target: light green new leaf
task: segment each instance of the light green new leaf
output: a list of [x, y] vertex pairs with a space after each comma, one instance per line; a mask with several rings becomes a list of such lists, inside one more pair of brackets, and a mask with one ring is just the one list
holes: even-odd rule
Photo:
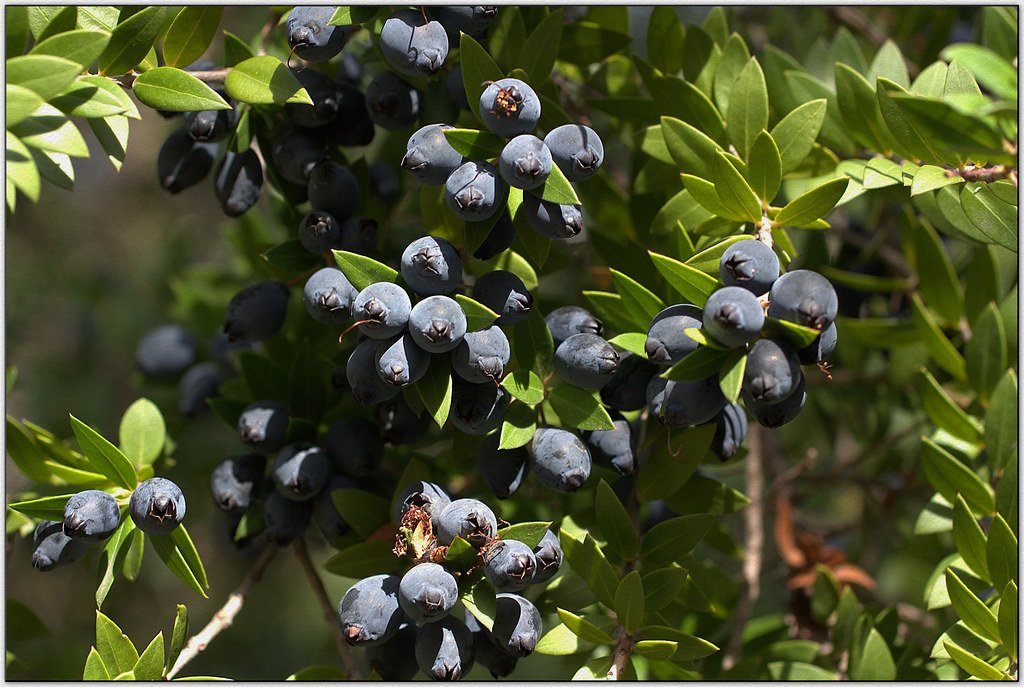
[[19, 502], [9, 503], [7, 507], [15, 511], [35, 518], [62, 521], [65, 504], [75, 494], [67, 494], [43, 497]]
[[88, 147], [78, 128], [57, 108], [47, 103], [29, 118], [10, 128], [11, 133], [17, 136], [27, 147], [74, 157], [88, 157], [89, 153]]
[[841, 177], [824, 183], [799, 196], [780, 209], [774, 220], [775, 224], [779, 226], [791, 226], [798, 227], [810, 224], [828, 213], [836, 204], [843, 195], [849, 183], [849, 177]]
[[88, 120], [89, 125], [115, 170], [119, 171], [124, 161], [129, 132], [129, 125], [127, 116], [118, 115], [99, 119], [92, 119]]
[[748, 158], [750, 148], [759, 132], [767, 127], [769, 118], [768, 95], [764, 74], [756, 58], [751, 58], [739, 73], [732, 87], [729, 98], [729, 108], [726, 114], [726, 122], [730, 140], [745, 161]]
[[7, 205], [13, 213], [15, 206], [15, 189], [21, 192], [33, 202], [37, 202], [41, 188], [40, 174], [30, 151], [18, 137], [8, 130], [6, 148], [6, 177]]
[[22, 86], [7, 83], [6, 90], [6, 121], [8, 129], [26, 119], [44, 104], [44, 100], [35, 92]]
[[557, 608], [557, 614], [567, 628], [574, 634], [586, 641], [595, 643], [613, 645], [615, 642], [608, 634], [592, 623], [582, 617], [561, 608]]
[[193, 573], [200, 584], [205, 588], [209, 587], [207, 576], [204, 567], [197, 551], [185, 526], [181, 525], [166, 536], [171, 539], [189, 568]]
[[503, 138], [487, 131], [482, 131], [474, 129], [456, 128], [443, 130], [444, 137], [454, 149], [465, 157], [472, 159], [489, 159], [499, 156], [506, 142]]
[[730, 404], [738, 401], [742, 387], [747, 359], [746, 351], [742, 349], [731, 350], [723, 362], [719, 374], [719, 382], [721, 390], [726, 399]]
[[955, 663], [973, 677], [984, 680], [1010, 680], [1009, 676], [976, 656], [965, 651], [956, 645], [949, 642], [943, 641], [946, 650]]
[[113, 28], [110, 40], [97, 61], [100, 75], [116, 75], [126, 73], [141, 62], [152, 48], [159, 34], [167, 8], [160, 6], [150, 6], [133, 14]]
[[371, 284], [383, 281], [397, 283], [399, 276], [397, 271], [371, 258], [355, 253], [339, 250], [332, 250], [336, 262], [352, 285], [357, 289], [361, 291]]
[[111, 38], [110, 34], [104, 31], [74, 30], [54, 35], [36, 44], [28, 54], [33, 55], [51, 55], [78, 63], [80, 72], [88, 69], [99, 57], [103, 52]]
[[90, 651], [87, 657], [85, 665], [82, 679], [86, 681], [106, 681], [112, 679], [99, 653], [95, 647], [90, 647]]
[[124, 673], [132, 670], [139, 658], [139, 654], [130, 640], [112, 620], [111, 620], [97, 609], [96, 614], [96, 648], [107, 670], [113, 675]]
[[507, 539], [519, 541], [527, 545], [532, 549], [538, 546], [551, 526], [551, 522], [534, 521], [530, 522], [520, 523], [499, 529], [497, 533], [497, 537], [502, 540]]
[[868, 83], [874, 83], [878, 77], [882, 77], [905, 88], [909, 87], [910, 81], [905, 59], [896, 43], [892, 39], [887, 39], [876, 53], [865, 76]]
[[175, 17], [164, 36], [163, 53], [166, 64], [172, 67], [184, 67], [196, 61], [206, 52], [217, 33], [224, 7], [204, 6], [184, 6]]
[[642, 332], [625, 332], [609, 339], [608, 342], [612, 345], [630, 352], [643, 358], [647, 358], [645, 347], [646, 337], [646, 333]]
[[48, 100], [68, 86], [83, 70], [77, 62], [57, 56], [42, 54], [31, 54], [11, 58], [6, 61], [6, 84], [17, 85], [34, 92], [44, 100]]
[[348, 25], [365, 23], [374, 18], [380, 10], [380, 7], [368, 6], [355, 6], [339, 6], [329, 21], [329, 25]]
[[103, 86], [102, 81], [114, 85], [111, 81], [103, 77], [81, 77], [51, 99], [50, 103], [66, 115], [87, 118], [101, 118], [128, 113], [133, 109], [137, 112], [137, 108], [133, 105], [129, 108], [120, 97]]
[[582, 541], [573, 537], [564, 529], [560, 529], [559, 540], [563, 550], [564, 557], [574, 572], [582, 578], [599, 601], [611, 609], [614, 605], [614, 595], [619, 579], [614, 569], [590, 534], [586, 533]]
[[153, 108], [170, 111], [194, 111], [232, 109], [230, 105], [217, 93], [203, 82], [182, 69], [170, 66], [164, 66], [148, 70], [136, 78], [133, 85], [133, 91], [140, 101]]
[[634, 634], [643, 620], [645, 612], [645, 602], [644, 589], [639, 570], [631, 570], [620, 582], [616, 590], [614, 609], [619, 622], [628, 634]]
[[738, 213], [745, 222], [758, 223], [761, 219], [761, 205], [757, 195], [745, 178], [724, 153], [716, 151], [715, 155], [712, 161], [712, 174], [715, 189], [722, 203], [728, 207], [731, 212]]
[[588, 649], [590, 644], [573, 632], [564, 623], [560, 623], [545, 634], [538, 643], [535, 650], [537, 654], [546, 655], [561, 656], [575, 654]]
[[121, 451], [93, 429], [72, 415], [70, 419], [72, 427], [82, 451], [96, 471], [104, 475], [116, 485], [132, 491], [139, 482], [134, 468], [131, 463]]
[[519, 369], [506, 376], [500, 384], [515, 398], [529, 405], [535, 405], [544, 399], [544, 386], [542, 380], [530, 369]]
[[140, 656], [132, 670], [134, 678], [141, 681], [157, 681], [162, 677], [164, 670], [164, 640], [162, 630], [154, 638]]
[[599, 483], [595, 492], [595, 513], [600, 534], [607, 542], [610, 549], [625, 560], [631, 560], [636, 557], [638, 548], [637, 534], [632, 525], [625, 508], [610, 486], [602, 479]]
[[265, 55], [247, 59], [235, 65], [227, 75], [224, 86], [228, 96], [241, 102], [253, 104], [270, 104], [293, 103], [313, 105], [309, 95], [289, 68], [279, 59], [270, 55]]
[[597, 398], [590, 392], [573, 386], [563, 385], [555, 388], [548, 397], [548, 401], [554, 411], [566, 426], [586, 430], [604, 430], [613, 429], [614, 425], [607, 411]]
[[945, 572], [946, 587], [954, 609], [958, 615], [970, 629], [995, 641], [999, 641], [998, 621], [994, 613], [973, 593], [967, 587], [951, 568], [947, 568]]
[[156, 404], [145, 398], [139, 398], [127, 409], [122, 417], [119, 429], [119, 440], [121, 451], [138, 467], [151, 464], [161, 455], [166, 439], [166, 427], [163, 416]]
[[517, 399], [513, 400], [505, 414], [500, 430], [499, 449], [505, 450], [517, 448], [525, 445], [530, 442], [536, 430], [537, 424], [537, 410]]
[[565, 205], [580, 205], [581, 202], [571, 183], [557, 165], [553, 163], [551, 171], [543, 185], [528, 192], [548, 202]]
[[964, 177], [957, 175], [949, 175], [946, 168], [933, 165], [926, 165], [921, 166], [914, 175], [911, 187], [911, 197], [915, 196], [947, 186], [964, 183]]

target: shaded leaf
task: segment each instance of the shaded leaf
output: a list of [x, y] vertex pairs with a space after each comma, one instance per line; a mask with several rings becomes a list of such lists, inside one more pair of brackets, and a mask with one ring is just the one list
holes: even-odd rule
[[103, 75], [114, 75], [126, 73], [142, 61], [153, 46], [159, 34], [167, 8], [159, 6], [151, 6], [140, 10], [117, 24], [112, 31], [110, 40], [99, 58], [99, 73]]
[[230, 97], [241, 102], [253, 104], [303, 103], [313, 105], [309, 95], [289, 68], [279, 59], [269, 54], [246, 59], [232, 67], [224, 82], [225, 89]]
[[597, 398], [590, 392], [573, 386], [563, 385], [555, 388], [548, 397], [548, 401], [555, 412], [565, 425], [585, 430], [604, 430], [613, 429], [614, 425], [608, 413]]
[[610, 486], [602, 478], [597, 487], [595, 493], [595, 514], [600, 535], [608, 542], [608, 547], [619, 556], [626, 560], [631, 560], [636, 557], [638, 549], [638, 538], [625, 508]]
[[163, 53], [166, 64], [172, 67], [184, 67], [196, 61], [206, 52], [217, 33], [224, 7], [208, 6], [186, 6], [179, 11], [168, 28], [163, 40]]
[[96, 471], [104, 475], [116, 485], [132, 491], [139, 482], [134, 467], [121, 451], [98, 433], [87, 425], [71, 415], [71, 424], [82, 451]]
[[141, 102], [155, 109], [171, 111], [194, 111], [230, 109], [230, 105], [215, 91], [196, 77], [181, 69], [169, 65], [148, 70], [135, 79], [132, 90]]

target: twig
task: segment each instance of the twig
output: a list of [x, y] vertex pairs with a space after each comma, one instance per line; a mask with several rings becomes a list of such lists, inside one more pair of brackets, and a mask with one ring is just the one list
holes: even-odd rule
[[222, 68], [222, 69], [195, 71], [188, 71], [188, 74], [206, 83], [214, 83], [223, 84], [225, 81], [227, 76], [231, 70], [228, 68]]
[[350, 648], [344, 639], [335, 609], [327, 595], [327, 593], [322, 581], [311, 563], [303, 537], [298, 537], [293, 544], [296, 554], [307, 576], [320, 604], [324, 617], [332, 631], [340, 654], [344, 663], [347, 679], [357, 681], [362, 680], [359, 669], [355, 661]]
[[241, 585], [231, 594], [225, 604], [199, 633], [190, 638], [175, 664], [167, 674], [166, 679], [171, 680], [189, 662], [197, 656], [221, 632], [230, 627], [252, 589], [262, 577], [267, 567], [278, 551], [277, 544], [269, 543], [255, 565], [247, 574]]
[[257, 55], [262, 56], [267, 54], [270, 41], [273, 35], [273, 31], [279, 22], [282, 15], [280, 12], [273, 11], [268, 17], [267, 21], [261, 30], [259, 47], [257, 51]]
[[729, 641], [722, 663], [723, 670], [729, 670], [736, 664], [742, 654], [742, 637], [745, 626], [751, 617], [754, 605], [760, 594], [759, 580], [762, 563], [762, 552], [764, 541], [764, 531], [763, 527], [764, 511], [763, 491], [764, 485], [762, 439], [760, 426], [752, 425], [748, 434], [748, 452], [745, 468], [745, 491], [751, 502], [744, 510], [744, 560], [743, 565], [744, 589], [736, 611]]
[[626, 633], [625, 629], [620, 624], [618, 640], [613, 656], [613, 663], [606, 675], [606, 679], [611, 680], [622, 680], [626, 671], [633, 646], [632, 636]]

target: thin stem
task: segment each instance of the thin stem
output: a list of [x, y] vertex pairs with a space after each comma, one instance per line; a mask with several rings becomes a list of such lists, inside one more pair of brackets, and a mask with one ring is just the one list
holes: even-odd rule
[[626, 633], [625, 629], [620, 625], [617, 645], [613, 654], [613, 663], [606, 676], [607, 680], [618, 680], [627, 679], [624, 677], [628, 665], [633, 646], [632, 636]]
[[225, 81], [228, 74], [231, 70], [227, 68], [222, 68], [222, 69], [198, 71], [189, 71], [188, 74], [206, 83], [214, 83], [223, 84]]
[[190, 638], [175, 664], [167, 674], [166, 679], [170, 680], [188, 663], [204, 650], [212, 639], [224, 630], [230, 627], [252, 589], [262, 576], [279, 549], [276, 544], [269, 543], [255, 565], [247, 574], [241, 585], [229, 596], [225, 604], [199, 633]]
[[722, 664], [723, 670], [729, 670], [736, 664], [742, 653], [742, 637], [745, 626], [751, 617], [754, 605], [760, 594], [759, 581], [762, 563], [762, 553], [764, 542], [764, 505], [763, 494], [764, 484], [762, 439], [760, 426], [752, 425], [747, 437], [749, 450], [746, 460], [745, 471], [745, 491], [751, 502], [744, 510], [744, 528], [745, 532], [743, 569], [744, 589], [734, 616], [734, 621], [728, 645]]
[[298, 537], [294, 542], [293, 546], [297, 557], [305, 572], [316, 595], [325, 619], [334, 634], [336, 645], [344, 663], [347, 679], [358, 681], [363, 679], [352, 654], [351, 650], [343, 636], [336, 611], [327, 595], [326, 590], [309, 557], [307, 548], [303, 537]]

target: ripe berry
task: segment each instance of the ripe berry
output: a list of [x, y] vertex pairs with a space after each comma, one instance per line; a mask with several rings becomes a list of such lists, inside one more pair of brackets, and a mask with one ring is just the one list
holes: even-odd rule
[[646, 405], [646, 388], [652, 377], [658, 373], [658, 368], [641, 356], [619, 351], [619, 365], [608, 381], [600, 390], [601, 401], [610, 408], [620, 411], [628, 411], [637, 410]]
[[783, 339], [760, 339], [753, 344], [748, 352], [743, 381], [743, 389], [754, 401], [773, 403], [780, 401], [793, 392], [802, 373], [797, 354], [791, 345]]
[[542, 624], [540, 614], [535, 605], [524, 597], [511, 593], [498, 593], [496, 597], [496, 609], [492, 633], [496, 643], [517, 657], [525, 657], [533, 652], [542, 634]]
[[393, 398], [400, 393], [399, 389], [383, 381], [377, 373], [377, 359], [378, 339], [366, 339], [357, 345], [348, 359], [345, 369], [346, 377], [356, 402], [362, 405], [371, 405], [383, 402]]
[[373, 643], [366, 648], [366, 657], [369, 667], [380, 675], [381, 679], [386, 682], [409, 681], [413, 679], [419, 671], [419, 667], [415, 660], [415, 648], [420, 628], [413, 622], [403, 622], [394, 636], [386, 641], [377, 643]]
[[465, 158], [452, 147], [444, 135], [444, 130], [453, 129], [449, 124], [430, 124], [421, 128], [410, 137], [407, 143], [406, 152], [401, 162], [401, 166], [410, 172], [425, 185], [443, 185], [452, 172], [465, 162]]
[[360, 194], [359, 184], [354, 174], [347, 168], [331, 160], [325, 160], [315, 165], [310, 172], [307, 187], [309, 201], [313, 210], [320, 210], [330, 213], [338, 222], [342, 222], [350, 217], [356, 208]]
[[260, 400], [252, 403], [243, 410], [239, 417], [238, 428], [241, 440], [253, 450], [264, 454], [277, 452], [284, 446], [289, 422], [289, 415], [287, 409], [280, 403], [270, 400]]
[[618, 355], [609, 343], [601, 337], [593, 334], [582, 333], [570, 336], [557, 347], [554, 354], [554, 368], [559, 377], [574, 386], [586, 389], [599, 389], [609, 381], [617, 368], [619, 360]]
[[226, 317], [223, 329], [228, 335], [231, 341], [261, 341], [269, 338], [278, 332], [283, 325], [286, 316], [289, 297], [289, 288], [279, 281], [264, 281], [247, 286], [233, 296], [228, 305]]
[[290, 12], [285, 23], [285, 34], [289, 45], [294, 51], [295, 55], [308, 62], [327, 62], [341, 52], [351, 33], [351, 25], [330, 25], [329, 21], [337, 8], [331, 6], [296, 6]]
[[795, 419], [802, 409], [806, 400], [806, 384], [804, 376], [801, 374], [796, 387], [785, 399], [775, 403], [758, 402], [745, 392], [740, 393], [747, 411], [763, 426], [771, 428], [777, 428]]
[[338, 611], [339, 620], [344, 637], [350, 645], [368, 646], [376, 644], [382, 644], [396, 635], [406, 617], [399, 605], [398, 592], [401, 579], [398, 575], [380, 574], [359, 580], [347, 590], [339, 604]]
[[498, 529], [496, 515], [487, 505], [478, 500], [470, 498], [455, 499], [441, 512], [437, 522], [437, 538], [442, 545], [451, 545], [457, 535], [476, 548], [481, 548], [495, 538]]
[[270, 492], [264, 502], [263, 512], [265, 525], [265, 533], [268, 540], [282, 546], [288, 545], [297, 537], [301, 536], [308, 526], [312, 513], [312, 501], [295, 501], [283, 496], [275, 490]]
[[533, 304], [533, 298], [520, 278], [513, 273], [503, 270], [492, 270], [479, 278], [473, 286], [472, 297], [499, 315], [494, 324], [501, 326], [514, 325], [528, 316]]
[[271, 469], [271, 473], [277, 492], [289, 499], [297, 501], [308, 501], [318, 494], [326, 483], [329, 470], [326, 454], [317, 446], [309, 443], [297, 443], [284, 447], [278, 454]]
[[421, 11], [412, 9], [398, 11], [389, 16], [380, 31], [380, 47], [385, 60], [399, 73], [409, 76], [428, 76], [437, 73], [441, 68], [447, 56], [449, 45], [448, 36], [443, 26], [438, 21], [427, 21]]
[[420, 508], [430, 515], [432, 523], [436, 526], [441, 513], [451, 502], [449, 495], [439, 486], [430, 482], [419, 481], [409, 485], [398, 494], [395, 501], [394, 521], [396, 525], [400, 524], [406, 512], [413, 506]]
[[629, 422], [616, 413], [613, 416], [614, 429], [585, 432], [583, 436], [589, 449], [592, 460], [599, 465], [611, 468], [621, 474], [626, 474], [633, 471], [635, 464], [635, 448]]
[[371, 120], [376, 124], [390, 131], [406, 129], [416, 123], [421, 107], [421, 93], [391, 71], [384, 71], [372, 80], [367, 89], [365, 99], [365, 108]]
[[418, 294], [424, 296], [452, 294], [462, 279], [462, 260], [455, 245], [443, 238], [431, 236], [425, 236], [411, 242], [404, 250], [401, 259], [401, 273], [409, 287]]
[[468, 674], [473, 665], [474, 659], [472, 634], [463, 622], [451, 615], [447, 615], [438, 622], [430, 623], [421, 627], [415, 644], [415, 656], [420, 669], [435, 680], [457, 680]]
[[120, 509], [115, 498], [107, 492], [92, 489], [78, 492], [66, 502], [63, 512], [63, 533], [67, 536], [78, 540], [97, 541], [108, 538], [117, 528], [120, 522]]
[[553, 129], [545, 136], [544, 142], [549, 149], [555, 163], [570, 181], [585, 181], [595, 174], [603, 162], [604, 154], [603, 143], [595, 131], [585, 125], [573, 124], [564, 124]]
[[69, 537], [63, 533], [62, 523], [48, 520], [41, 520], [33, 533], [33, 552], [31, 560], [33, 567], [40, 571], [46, 571], [69, 564], [82, 557], [89, 549], [91, 545], [88, 541]]
[[198, 351], [198, 338], [180, 325], [168, 324], [151, 329], [140, 339], [135, 352], [135, 360], [138, 367], [149, 377], [156, 379], [174, 379], [186, 371], [195, 361]]
[[503, 78], [489, 84], [481, 94], [479, 102], [479, 113], [484, 123], [490, 131], [505, 138], [512, 138], [518, 135], [532, 132], [539, 122], [541, 111], [540, 99], [531, 87], [521, 80], [514, 78]]
[[128, 511], [137, 528], [150, 535], [168, 535], [181, 524], [186, 512], [186, 502], [181, 489], [172, 481], [158, 476], [139, 483], [130, 497]]
[[457, 167], [445, 181], [445, 197], [447, 205], [456, 216], [467, 221], [482, 221], [491, 217], [503, 207], [508, 197], [508, 187], [501, 178], [497, 169], [488, 162], [471, 160]]
[[708, 422], [724, 407], [726, 400], [721, 391], [717, 373], [702, 380], [683, 382], [669, 381], [659, 377], [652, 378], [647, 389], [647, 399], [649, 408], [659, 421], [670, 426], [685, 426], [702, 424]]
[[499, 169], [503, 179], [511, 186], [526, 190], [535, 189], [543, 185], [551, 172], [552, 164], [552, 155], [543, 141], [531, 134], [522, 134], [510, 140], [504, 147], [499, 158]]
[[478, 469], [481, 477], [498, 499], [505, 499], [512, 495], [520, 486], [526, 474], [529, 457], [528, 450], [523, 446], [513, 449], [499, 449], [500, 433], [495, 433], [486, 437], [481, 444], [477, 458]]
[[578, 306], [562, 306], [550, 312], [545, 318], [545, 322], [552, 336], [553, 344], [556, 349], [566, 338], [579, 333], [587, 333], [599, 336], [603, 334], [603, 323], [586, 310]]
[[388, 339], [402, 332], [408, 322], [411, 309], [411, 302], [408, 294], [403, 288], [392, 282], [378, 282], [369, 285], [360, 292], [353, 301], [352, 312], [360, 331], [368, 337], [379, 340]]
[[313, 518], [328, 543], [351, 532], [351, 528], [338, 511], [331, 496], [332, 491], [343, 489], [359, 489], [358, 485], [348, 477], [340, 473], [333, 472], [329, 474], [326, 484], [313, 500], [312, 511]]
[[808, 345], [796, 350], [801, 364], [808, 365], [813, 365], [825, 362], [834, 350], [837, 344], [837, 328], [834, 321], [813, 341]]
[[496, 542], [485, 549], [483, 560], [483, 571], [485, 576], [497, 592], [519, 592], [533, 582], [537, 568], [537, 561], [530, 547], [520, 541], [509, 539]]
[[755, 295], [745, 288], [737, 286], [725, 286], [714, 291], [706, 301], [703, 311], [702, 319], [705, 331], [713, 339], [724, 346], [733, 347], [741, 346], [755, 339], [764, 324], [765, 317], [763, 308]]
[[547, 530], [539, 543], [533, 550], [538, 566], [532, 584], [540, 584], [552, 578], [559, 570], [563, 561], [563, 552], [557, 536], [551, 530]]
[[735, 403], [730, 403], [723, 408], [715, 418], [716, 428], [715, 434], [712, 440], [711, 450], [723, 461], [733, 456], [738, 450], [743, 439], [746, 435], [748, 426], [747, 417], [743, 407]]
[[497, 384], [503, 376], [505, 366], [510, 362], [511, 350], [508, 338], [498, 326], [493, 324], [483, 329], [465, 334], [462, 341], [451, 353], [452, 369], [462, 378], [475, 384], [492, 383]]
[[323, 267], [308, 278], [303, 289], [303, 299], [306, 310], [315, 319], [326, 324], [337, 324], [347, 321], [351, 315], [351, 305], [358, 293], [339, 267]]
[[415, 343], [424, 350], [433, 353], [449, 352], [459, 345], [466, 333], [467, 321], [463, 308], [454, 300], [444, 295], [433, 295], [419, 301], [412, 309], [409, 321], [409, 333]]
[[696, 306], [689, 304], [677, 304], [664, 309], [653, 318], [649, 327], [645, 344], [645, 351], [650, 361], [656, 364], [666, 366], [674, 364], [698, 348], [699, 344], [685, 333], [686, 328], [702, 328], [702, 310]]
[[583, 225], [581, 206], [560, 204], [544, 200], [531, 193], [523, 193], [523, 211], [528, 223], [538, 233], [547, 238], [556, 239], [566, 239], [574, 237], [582, 231]]
[[208, 361], [195, 364], [189, 368], [181, 378], [178, 390], [179, 395], [178, 410], [182, 415], [188, 418], [196, 417], [210, 410], [207, 400], [218, 396], [220, 383], [223, 375], [221, 366], [213, 362]]
[[335, 121], [339, 108], [339, 99], [337, 86], [332, 78], [323, 72], [311, 67], [299, 70], [293, 70], [294, 74], [313, 102], [312, 106], [305, 103], [285, 103], [285, 112], [290, 120], [301, 126], [310, 128], [323, 127]]
[[255, 150], [249, 148], [241, 153], [227, 152], [217, 169], [215, 181], [215, 190], [223, 211], [229, 217], [239, 217], [255, 204], [262, 195], [264, 176], [261, 162]]
[[400, 607], [413, 621], [421, 624], [438, 622], [449, 614], [459, 596], [457, 583], [453, 575], [440, 565], [432, 562], [425, 562], [415, 566], [404, 574], [399, 585], [398, 596]]
[[728, 247], [721, 257], [719, 265], [719, 275], [725, 285], [740, 286], [747, 289], [757, 296], [767, 293], [780, 274], [780, 264], [777, 254], [765, 243], [754, 240], [741, 240]]
[[465, 433], [473, 435], [484, 435], [500, 426], [510, 403], [510, 396], [504, 388], [491, 381], [479, 384], [466, 382], [460, 377], [453, 377], [453, 391], [450, 418], [453, 426]]
[[562, 492], [573, 492], [578, 490], [590, 475], [591, 467], [591, 457], [586, 444], [572, 431], [555, 427], [541, 427], [536, 430], [530, 443], [531, 459], [531, 467], [540, 482], [548, 488]]
[[780, 276], [773, 284], [770, 290], [768, 316], [793, 322], [821, 331], [827, 329], [834, 320], [838, 311], [838, 298], [834, 288], [827, 278], [811, 270], [797, 269]]
[[257, 454], [247, 454], [228, 458], [218, 464], [211, 474], [210, 483], [213, 499], [220, 509], [229, 512], [243, 512], [249, 508], [262, 485], [267, 461], [264, 456]]

